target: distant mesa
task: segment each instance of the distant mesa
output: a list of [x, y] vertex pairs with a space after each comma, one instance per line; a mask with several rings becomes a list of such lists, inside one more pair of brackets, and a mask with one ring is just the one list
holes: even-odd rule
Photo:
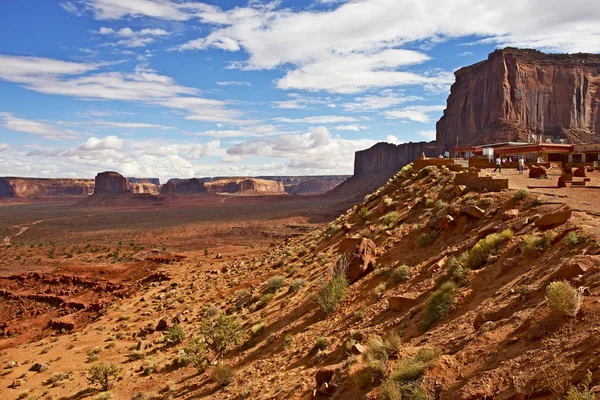
[[133, 193], [131, 186], [127, 179], [122, 175], [116, 172], [110, 171], [98, 173], [95, 179], [95, 184], [94, 195], [105, 194], [118, 194]]
[[54, 179], [32, 178], [8, 177], [0, 177], [0, 198], [36, 199], [41, 198], [83, 197], [87, 196], [92, 193], [94, 186], [94, 181], [90, 179]]

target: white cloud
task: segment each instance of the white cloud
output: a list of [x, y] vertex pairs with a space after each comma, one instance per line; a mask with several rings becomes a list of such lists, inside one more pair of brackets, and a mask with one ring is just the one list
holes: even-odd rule
[[91, 121], [92, 125], [97, 125], [117, 128], [128, 129], [175, 129], [172, 127], [162, 125], [145, 123], [131, 122], [119, 122], [99, 120]]
[[356, 125], [341, 125], [335, 127], [336, 130], [351, 131], [360, 131], [368, 128], [366, 126]]
[[393, 119], [407, 119], [413, 121], [419, 122], [426, 123], [430, 121], [429, 113], [443, 111], [445, 108], [445, 106], [413, 106], [404, 108], [400, 110], [385, 111], [383, 114], [386, 118]]
[[138, 67], [132, 73], [118, 72], [99, 72], [83, 75], [87, 72], [98, 70], [102, 65], [94, 64], [76, 63], [44, 58], [0, 55], [0, 79], [21, 84], [26, 88], [40, 93], [69, 96], [88, 100], [117, 100], [134, 102], [149, 105], [156, 105], [188, 112], [187, 119], [213, 122], [240, 122], [242, 114], [239, 110], [227, 109], [224, 101], [215, 100], [199, 97], [199, 90], [177, 84], [173, 78], [159, 74], [154, 70]]
[[355, 102], [341, 104], [343, 108], [348, 111], [371, 111], [389, 108], [404, 103], [413, 101], [422, 100], [422, 98], [417, 96], [405, 96], [396, 94], [392, 92], [387, 91], [381, 95], [373, 95], [354, 98]]
[[358, 121], [356, 118], [330, 115], [324, 116], [318, 116], [299, 118], [294, 119], [292, 118], [280, 117], [274, 118], [272, 119], [279, 122], [290, 123], [295, 123], [318, 124], [327, 124], [347, 122], [354, 122]]
[[81, 16], [82, 14], [81, 10], [72, 2], [69, 1], [65, 2], [59, 3], [59, 6], [65, 10], [67, 12], [76, 16]]
[[436, 139], [436, 131], [434, 130], [429, 130], [425, 131], [420, 131], [419, 134], [421, 136], [427, 140], [430, 141], [432, 141]]
[[221, 81], [216, 83], [218, 84], [216, 85], [223, 86], [251, 86], [253, 85], [249, 82], [241, 81]]
[[0, 112], [0, 126], [15, 132], [22, 132], [41, 136], [47, 139], [58, 140], [65, 140], [77, 138], [79, 134], [73, 130], [67, 129], [42, 121], [33, 120], [17, 117], [10, 113], [4, 112]]
[[116, 30], [106, 27], [101, 27], [98, 32], [100, 35], [107, 36], [113, 36], [125, 38], [114, 43], [106, 43], [109, 45], [122, 46], [131, 48], [142, 47], [155, 41], [154, 37], [157, 37], [169, 35], [169, 32], [162, 29], [144, 29], [137, 31], [135, 31], [128, 27], [123, 28]]
[[462, 52], [457, 55], [464, 57], [467, 56], [471, 56], [475, 54], [469, 51], [464, 51], [466, 52]]
[[80, 150], [88, 151], [111, 150], [115, 150], [120, 151], [124, 149], [124, 140], [116, 136], [108, 136], [108, 137], [101, 139], [94, 137], [89, 138], [88, 140], [79, 146]]
[[275, 135], [282, 134], [275, 126], [271, 125], [251, 125], [249, 126], [239, 128], [241, 129], [219, 130], [209, 130], [195, 133], [196, 136], [207, 136], [221, 138], [257, 137], [271, 136]]
[[9, 145], [5, 143], [0, 142], [0, 152], [2, 152], [8, 149], [9, 147]]
[[386, 142], [394, 144], [399, 144], [406, 143], [406, 141], [400, 140], [397, 136], [393, 135], [388, 135], [386, 138]]

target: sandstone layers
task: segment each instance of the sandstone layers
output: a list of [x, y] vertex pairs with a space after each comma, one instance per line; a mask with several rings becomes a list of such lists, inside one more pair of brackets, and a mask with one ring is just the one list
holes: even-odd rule
[[95, 185], [94, 194], [117, 194], [132, 193], [131, 186], [125, 177], [116, 172], [108, 171], [106, 172], [98, 173], [95, 179]]
[[89, 195], [93, 191], [94, 181], [87, 179], [51, 179], [29, 178], [5, 177], [0, 178], [0, 197], [15, 198], [62, 197], [66, 196], [81, 197]]
[[410, 163], [424, 153], [428, 157], [435, 157], [435, 142], [428, 142], [406, 143], [398, 145], [380, 142], [368, 149], [355, 152], [354, 173], [355, 177], [381, 173], [382, 172], [389, 172], [390, 176], [406, 165]]
[[508, 141], [526, 141], [529, 134], [542, 134], [546, 137], [561, 138], [573, 142], [600, 142], [600, 56], [589, 54], [545, 54], [538, 51], [508, 48], [491, 53], [487, 60], [455, 71], [456, 80], [452, 87], [443, 116], [437, 124], [436, 152], [451, 151], [454, 147]]

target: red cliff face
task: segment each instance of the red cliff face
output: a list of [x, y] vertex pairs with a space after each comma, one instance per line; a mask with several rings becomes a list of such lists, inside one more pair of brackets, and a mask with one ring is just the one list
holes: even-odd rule
[[283, 183], [269, 180], [250, 178], [246, 178], [244, 179], [221, 179], [210, 182], [205, 182], [204, 184], [207, 190], [212, 193], [272, 193], [283, 194], [284, 192]]
[[64, 197], [83, 197], [88, 195], [92, 192], [94, 184], [94, 180], [84, 179], [53, 179], [31, 178], [6, 177], [0, 179], [0, 197], [33, 198]]
[[435, 142], [430, 142], [406, 143], [397, 145], [381, 142], [368, 149], [356, 152], [354, 166], [354, 176], [357, 177], [382, 173], [389, 173], [390, 176], [417, 158], [423, 153], [428, 157], [435, 157]]
[[114, 194], [131, 193], [132, 191], [131, 187], [126, 178], [120, 174], [116, 172], [104, 172], [96, 175], [95, 181], [95, 185], [94, 194]]
[[546, 54], [533, 50], [522, 50], [509, 48], [491, 53], [487, 60], [459, 70], [455, 73], [456, 81], [452, 86], [444, 115], [437, 124], [436, 152], [451, 151], [453, 147], [507, 141], [526, 141], [529, 134], [542, 134], [546, 137], [562, 138], [575, 142], [600, 142], [600, 56], [588, 54]]
[[343, 182], [348, 178], [345, 177], [339, 177], [341, 178], [321, 179], [315, 179], [304, 181], [294, 185], [290, 185], [285, 187], [286, 193], [293, 194], [308, 194], [312, 195], [323, 194], [333, 189]]

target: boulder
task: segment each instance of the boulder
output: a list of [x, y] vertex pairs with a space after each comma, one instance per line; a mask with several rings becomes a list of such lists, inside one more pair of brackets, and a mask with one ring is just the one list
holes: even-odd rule
[[417, 301], [415, 297], [410, 296], [406, 295], [400, 296], [392, 296], [388, 298], [388, 306], [390, 310], [395, 311], [403, 311], [415, 305]]
[[518, 216], [519, 214], [519, 210], [517, 209], [512, 209], [504, 212], [500, 215], [500, 219], [504, 221], [506, 221], [514, 218]]
[[349, 258], [349, 262], [346, 271], [346, 277], [351, 284], [373, 269], [376, 256], [376, 245], [372, 240], [363, 238], [345, 238], [340, 243], [338, 252]]
[[530, 165], [529, 168], [529, 178], [546, 178], [547, 176], [547, 172], [545, 168], [541, 166], [534, 165]]
[[315, 378], [316, 387], [321, 388], [323, 384], [331, 384], [335, 376], [340, 372], [343, 367], [343, 363], [338, 363], [340, 364], [335, 364], [328, 366], [320, 368], [316, 373]]
[[584, 178], [588, 175], [586, 175], [586, 170], [584, 166], [580, 167], [573, 170], [573, 176], [575, 177], [579, 177]]
[[558, 179], [557, 186], [558, 188], [562, 188], [567, 187], [566, 183], [566, 179], [564, 175], [561, 175]]
[[157, 331], [164, 331], [168, 329], [168, 323], [166, 319], [161, 319], [158, 323], [155, 329]]
[[366, 352], [367, 347], [359, 343], [357, 343], [353, 345], [351, 349], [351, 353], [355, 355], [360, 355]]
[[463, 208], [462, 208], [461, 212], [467, 215], [472, 218], [476, 219], [480, 219], [484, 217], [485, 213], [485, 211], [480, 208], [476, 206], [467, 206]]
[[454, 188], [454, 192], [457, 197], [460, 196], [461, 196], [465, 193], [466, 187], [467, 186], [462, 185], [458, 185]]
[[48, 364], [44, 363], [35, 362], [30, 368], [29, 371], [36, 372], [43, 372], [47, 370], [49, 366]]
[[109, 171], [100, 173], [95, 177], [95, 185], [94, 194], [116, 194], [131, 193], [132, 191], [130, 185], [125, 177], [120, 174], [116, 172]]
[[585, 166], [585, 168], [586, 172], [593, 173], [595, 170], [593, 166]]
[[578, 276], [598, 272], [600, 269], [600, 257], [593, 255], [586, 255], [582, 256], [578, 256], [568, 261], [557, 270], [552, 276], [552, 280], [570, 280]]
[[572, 210], [566, 205], [565, 205], [549, 213], [542, 216], [534, 222], [535, 226], [539, 228], [544, 229], [560, 225], [564, 223], [571, 218], [572, 214]]
[[454, 218], [448, 215], [444, 217], [439, 219], [439, 224], [441, 228], [447, 231], [449, 231], [453, 230], [456, 225], [454, 221]]

